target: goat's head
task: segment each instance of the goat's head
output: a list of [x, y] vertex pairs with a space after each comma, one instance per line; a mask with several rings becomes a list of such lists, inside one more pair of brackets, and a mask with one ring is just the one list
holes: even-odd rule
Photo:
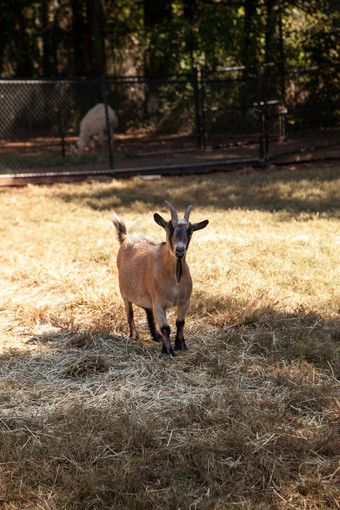
[[70, 151], [72, 155], [73, 156], [79, 157], [82, 155], [83, 151], [83, 150], [78, 140], [76, 143], [70, 146]]
[[[73, 156], [80, 156], [84, 153], [86, 146], [86, 144], [79, 138], [74, 144], [70, 146], [70, 151]], [[92, 151], [92, 147], [91, 142], [89, 145]]]
[[176, 260], [181, 260], [185, 258], [193, 232], [205, 228], [209, 223], [208, 219], [198, 223], [192, 223], [189, 221], [189, 217], [192, 207], [191, 205], [187, 208], [183, 219], [178, 219], [178, 214], [173, 205], [166, 201], [171, 213], [171, 220], [167, 221], [157, 213], [154, 214], [154, 219], [156, 223], [164, 228], [167, 236], [166, 243], [169, 250]]

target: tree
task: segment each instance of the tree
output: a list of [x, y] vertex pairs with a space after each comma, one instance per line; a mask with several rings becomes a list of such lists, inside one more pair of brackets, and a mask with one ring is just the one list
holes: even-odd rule
[[106, 76], [106, 61], [105, 38], [105, 18], [102, 1], [100, 0], [86, 0], [87, 28], [86, 32], [88, 53], [87, 54], [87, 58], [88, 62], [87, 65], [90, 75], [95, 76]]
[[242, 48], [241, 58], [244, 65], [256, 64], [258, 61], [258, 45], [257, 41], [258, 35], [258, 20], [257, 11], [259, 0], [244, 0], [244, 24], [243, 35], [244, 33]]
[[166, 59], [167, 48], [164, 44], [160, 46], [159, 41], [166, 32], [172, 17], [171, 0], [159, 0], [155, 3], [154, 0], [143, 0], [144, 14], [144, 26], [147, 42], [147, 48], [145, 54], [145, 72], [146, 76], [161, 76], [169, 73], [169, 63]]
[[265, 62], [286, 60], [287, 65], [301, 65], [324, 61], [334, 63], [339, 59], [338, 37], [340, 0], [156, 0], [60, 0], [14, 0], [10, 2], [0, 0], [1, 17], [0, 22], [0, 71], [2, 75], [21, 77], [68, 75], [75, 76], [104, 76], [113, 69], [119, 73], [127, 72], [126, 61], [148, 76], [159, 76], [190, 69], [194, 66], [202, 66], [213, 71], [219, 66], [243, 64], [247, 66]]

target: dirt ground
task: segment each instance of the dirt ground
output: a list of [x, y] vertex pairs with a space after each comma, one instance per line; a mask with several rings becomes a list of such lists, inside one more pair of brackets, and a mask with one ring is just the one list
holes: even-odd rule
[[[206, 148], [197, 149], [197, 139], [189, 134], [157, 136], [142, 130], [132, 133], [115, 135], [113, 154], [113, 168], [116, 173], [168, 173], [182, 173], [190, 168], [204, 171], [215, 168], [221, 169], [230, 165], [238, 167], [256, 162], [259, 156], [259, 141], [252, 135], [242, 140], [230, 137], [215, 136], [208, 139]], [[0, 173], [7, 174], [9, 166], [11, 174], [32, 173], [91, 172], [95, 173], [110, 170], [109, 154], [101, 149], [95, 154], [87, 152], [80, 158], [72, 157], [70, 149], [76, 138], [68, 137], [65, 141], [65, 158], [62, 157], [62, 148], [60, 139], [53, 137], [37, 137], [23, 140], [0, 140]], [[308, 161], [340, 158], [340, 129], [332, 129], [293, 135], [284, 140], [269, 141], [267, 162], [276, 165]]]

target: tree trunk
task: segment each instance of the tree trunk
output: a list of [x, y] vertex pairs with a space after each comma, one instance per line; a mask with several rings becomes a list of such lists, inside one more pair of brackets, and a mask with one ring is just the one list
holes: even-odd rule
[[72, 18], [72, 36], [73, 58], [73, 70], [72, 74], [76, 76], [83, 76], [87, 74], [87, 65], [86, 46], [86, 36], [83, 2], [82, 0], [71, 0]]
[[56, 74], [56, 70], [54, 67], [56, 47], [56, 41], [52, 40], [54, 32], [49, 22], [49, 0], [42, 0], [40, 6], [40, 22], [41, 26], [42, 48], [42, 73], [44, 77], [50, 77]]
[[168, 63], [164, 55], [159, 47], [159, 39], [156, 30], [159, 26], [160, 27], [171, 20], [171, 0], [159, 0], [156, 2], [153, 0], [143, 0], [144, 12], [144, 27], [146, 32], [150, 34], [150, 39], [149, 48], [146, 53], [145, 58], [145, 74], [148, 76], [158, 76], [168, 73]]
[[256, 21], [257, 14], [256, 9], [257, 11], [258, 0], [245, 0], [244, 3], [245, 16], [244, 19], [244, 38], [242, 48], [242, 54], [241, 56], [243, 64], [247, 66], [247, 65], [256, 64], [258, 59], [257, 56], [257, 19]]
[[101, 0], [86, 0], [88, 27], [88, 44], [89, 58], [90, 74], [93, 76], [106, 76], [106, 62], [105, 39], [105, 17], [103, 7]]
[[31, 45], [31, 41], [29, 35], [27, 31], [27, 21], [25, 18], [23, 10], [20, 6], [14, 4], [13, 7], [16, 14], [16, 18], [15, 23], [16, 27], [17, 35], [15, 42], [17, 54], [17, 59], [16, 76], [22, 78], [27, 78], [32, 77], [34, 73], [33, 58]]
[[[144, 57], [144, 70], [145, 76], [150, 78], [162, 76], [169, 74], [169, 63], [166, 57], [167, 49], [164, 45], [164, 41], [159, 38], [160, 30], [156, 30], [165, 25], [165, 23], [170, 21], [171, 17], [171, 0], [143, 0], [144, 14], [144, 26], [145, 32], [148, 42], [148, 48], [145, 52]], [[146, 117], [150, 118], [157, 113], [158, 107], [158, 95], [159, 83], [150, 81], [145, 84], [144, 105], [144, 112]]]
[[278, 16], [279, 12], [278, 5], [278, 0], [266, 0], [266, 15], [265, 38], [265, 62], [276, 62], [279, 57], [279, 53], [277, 32], [278, 24]]

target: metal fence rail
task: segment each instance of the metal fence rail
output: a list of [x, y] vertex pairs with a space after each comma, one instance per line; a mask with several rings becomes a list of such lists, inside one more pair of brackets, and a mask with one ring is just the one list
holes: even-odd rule
[[[89, 167], [96, 172], [111, 170], [120, 171], [137, 168], [182, 166], [183, 170], [206, 164], [218, 167], [223, 166], [223, 162], [237, 164], [246, 161], [262, 165], [275, 154], [289, 150], [283, 141], [295, 136], [296, 127], [302, 128], [302, 134], [308, 130], [327, 126], [336, 131], [336, 119], [340, 103], [336, 93], [336, 77], [338, 69], [316, 66], [305, 69], [286, 70], [283, 77], [281, 66], [271, 63], [261, 67], [230, 67], [211, 72], [194, 70], [190, 73], [150, 79], [140, 76], [97, 79], [76, 79], [0, 80], [0, 174], [13, 174], [50, 172], [87, 172]], [[104, 143], [97, 132], [80, 157], [74, 155], [74, 145], [78, 139], [81, 121], [88, 111], [99, 102], [105, 105], [105, 118]], [[113, 130], [109, 120], [109, 106], [116, 111], [119, 121], [119, 129]], [[334, 146], [336, 137], [329, 136], [329, 146]], [[274, 144], [278, 141], [283, 142], [281, 148]], [[316, 146], [314, 137], [311, 145]]]

